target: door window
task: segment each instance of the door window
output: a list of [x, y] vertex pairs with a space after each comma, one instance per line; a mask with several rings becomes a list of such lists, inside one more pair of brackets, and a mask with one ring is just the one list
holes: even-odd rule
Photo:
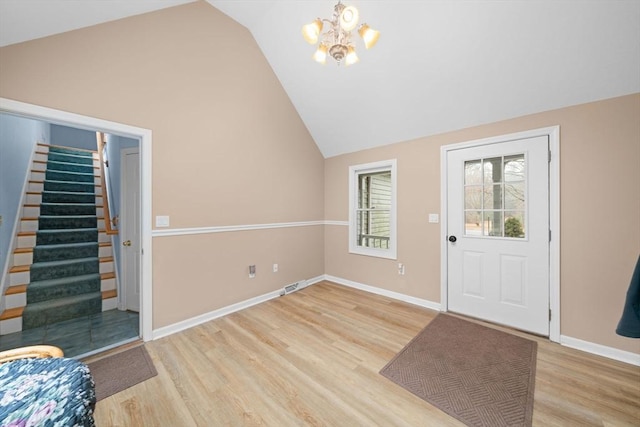
[[464, 168], [464, 211], [465, 235], [477, 237], [526, 238], [526, 161], [525, 154], [513, 155], [478, 159], [465, 161]]

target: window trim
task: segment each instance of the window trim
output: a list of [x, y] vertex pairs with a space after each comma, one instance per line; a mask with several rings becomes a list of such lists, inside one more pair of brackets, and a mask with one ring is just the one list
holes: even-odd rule
[[[349, 253], [375, 257], [397, 260], [397, 159], [391, 159], [388, 160], [356, 165], [349, 166], [349, 228], [348, 232], [349, 246]], [[389, 248], [369, 248], [360, 246], [356, 244], [357, 238], [357, 216], [356, 211], [358, 207], [358, 178], [360, 174], [390, 171], [391, 175], [391, 188], [390, 229]]]

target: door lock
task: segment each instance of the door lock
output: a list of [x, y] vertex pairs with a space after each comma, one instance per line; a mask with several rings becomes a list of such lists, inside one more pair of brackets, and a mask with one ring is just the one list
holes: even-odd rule
[[124, 245], [122, 246], [130, 247], [132, 244], [131, 240], [127, 240], [122, 243]]
[[456, 236], [452, 235], [453, 236], [449, 236], [448, 240], [452, 243], [455, 243], [457, 240]]

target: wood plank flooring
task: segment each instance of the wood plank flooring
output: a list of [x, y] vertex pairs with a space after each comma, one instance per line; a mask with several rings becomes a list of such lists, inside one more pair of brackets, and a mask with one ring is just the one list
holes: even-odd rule
[[[461, 426], [460, 422], [435, 408], [380, 375], [379, 370], [436, 316], [437, 312], [327, 282], [322, 282], [281, 298], [275, 299], [173, 335], [145, 344], [158, 372], [158, 376], [99, 402], [96, 409], [95, 419], [98, 426], [436, 426]], [[640, 426], [640, 368], [570, 349], [524, 333], [509, 331], [539, 342], [533, 426]]]

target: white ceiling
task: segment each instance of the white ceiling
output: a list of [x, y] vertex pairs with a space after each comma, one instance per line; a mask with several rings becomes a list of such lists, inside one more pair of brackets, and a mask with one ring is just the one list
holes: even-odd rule
[[[315, 49], [302, 40], [300, 27], [317, 17], [330, 18], [336, 0], [206, 0], [250, 30], [323, 154], [327, 157], [571, 105], [633, 93], [640, 92], [640, 0], [343, 0], [359, 9], [361, 21], [381, 31], [380, 41], [373, 49], [365, 50], [360, 40], [356, 40], [360, 62], [348, 68], [328, 61], [323, 67], [310, 59]], [[187, 2], [191, 0], [0, 0], [0, 46], [7, 45]]]

